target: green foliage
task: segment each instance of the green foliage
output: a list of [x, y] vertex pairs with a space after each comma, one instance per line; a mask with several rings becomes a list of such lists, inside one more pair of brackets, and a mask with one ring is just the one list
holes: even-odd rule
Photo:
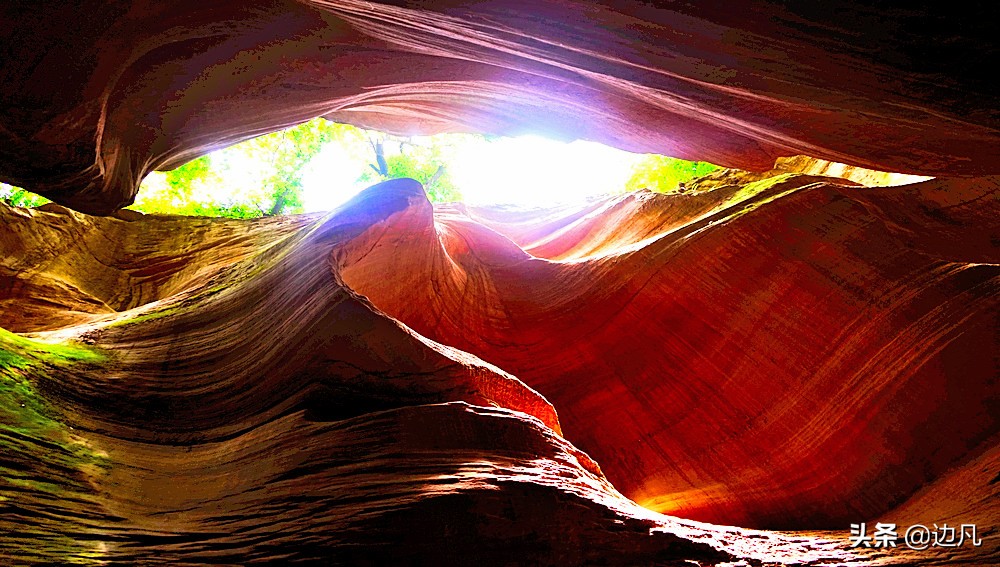
[[[150, 173], [142, 182], [134, 204], [130, 208], [144, 213], [237, 218], [249, 218], [303, 212], [303, 179], [309, 164], [327, 144], [338, 143], [338, 149], [351, 158], [346, 161], [361, 164], [366, 160], [377, 161], [368, 140], [374, 135], [391, 138], [385, 135], [366, 132], [355, 127], [318, 118], [288, 129], [258, 137], [193, 160], [171, 171]], [[461, 195], [446, 166], [458, 145], [470, 138], [484, 140], [483, 136], [461, 135], [443, 135], [418, 139], [391, 137], [400, 151], [384, 156], [383, 172], [366, 171], [357, 182], [371, 182], [400, 177], [412, 177], [423, 183], [432, 202], [461, 201]], [[49, 201], [18, 188], [0, 184], [0, 198], [14, 205], [35, 206]]]
[[49, 200], [39, 195], [11, 185], [0, 183], [0, 200], [4, 201], [8, 205], [27, 208], [36, 207], [50, 202]]
[[[460, 189], [456, 186], [448, 168], [449, 164], [460, 146], [471, 141], [491, 141], [487, 137], [470, 134], [446, 134], [417, 138], [401, 138], [396, 140], [400, 152], [384, 156], [385, 171], [375, 171], [383, 168], [383, 163], [378, 162], [378, 149], [373, 155], [373, 160], [379, 165], [373, 164], [361, 177], [358, 181], [371, 182], [400, 178], [412, 178], [423, 184], [429, 200], [433, 202], [455, 202], [463, 200]], [[373, 142], [372, 147], [379, 146]]]
[[[288, 129], [255, 138], [207, 156], [203, 156], [169, 172], [149, 174], [143, 183], [133, 209], [148, 213], [247, 218], [302, 212], [302, 183], [304, 168], [320, 151], [325, 144], [335, 141], [361, 143], [363, 137], [359, 129], [318, 118]], [[230, 178], [240, 179], [235, 184]]]
[[347, 125], [339, 124], [318, 118], [295, 127], [252, 139], [234, 148], [261, 164], [266, 164], [261, 182], [266, 189], [266, 201], [256, 203], [266, 215], [302, 212], [302, 180], [305, 165], [318, 154], [325, 144], [335, 141], [345, 141], [353, 136], [356, 141], [360, 141], [361, 132]]
[[461, 193], [454, 184], [445, 164], [440, 159], [428, 158], [427, 154], [434, 153], [424, 148], [418, 148], [408, 153], [401, 153], [389, 156], [385, 158], [388, 168], [387, 174], [383, 176], [376, 176], [372, 170], [361, 177], [363, 181], [382, 179], [411, 178], [416, 180], [423, 184], [429, 199], [433, 202], [453, 202], [461, 200]]
[[716, 170], [718, 166], [705, 162], [693, 162], [660, 155], [650, 154], [634, 166], [631, 177], [626, 183], [625, 191], [634, 191], [645, 188], [661, 193], [676, 192], [679, 183], [686, 182]]
[[135, 204], [130, 208], [146, 213], [173, 214], [183, 215], [240, 218], [249, 218], [261, 216], [260, 210], [247, 204], [225, 196], [221, 198], [213, 194], [212, 189], [222, 184], [223, 180], [214, 166], [211, 157], [206, 155], [191, 161], [171, 171], [160, 173], [155, 172], [149, 175], [142, 184]]
[[[483, 145], [495, 141], [498, 137], [468, 134], [447, 134], [419, 137], [403, 137], [371, 132], [319, 118], [285, 130], [258, 137], [193, 160], [169, 172], [153, 172], [144, 179], [132, 208], [145, 213], [173, 214], [216, 217], [247, 218], [303, 212], [303, 183], [308, 173], [311, 184], [322, 176], [322, 184], [328, 181], [332, 208], [338, 196], [359, 188], [359, 184], [406, 177], [422, 182], [431, 202], [460, 202], [463, 196], [453, 177], [451, 164], [466, 163], [467, 156], [482, 154]], [[646, 188], [659, 192], [676, 192], [679, 184], [712, 172], [717, 166], [703, 162], [693, 162], [657, 155], [645, 155], [634, 165], [624, 191]], [[17, 188], [0, 184], [0, 198], [17, 205], [33, 206], [47, 201]], [[585, 172], [601, 166], [584, 159], [573, 167]], [[324, 195], [309, 194], [309, 201], [322, 204]], [[322, 152], [329, 144], [336, 144], [336, 153]], [[532, 179], [542, 185], [536, 173]]]
[[211, 169], [209, 156], [202, 156], [166, 173], [165, 176], [166, 183], [175, 191], [184, 191], [191, 187], [195, 182], [203, 180], [209, 177]]

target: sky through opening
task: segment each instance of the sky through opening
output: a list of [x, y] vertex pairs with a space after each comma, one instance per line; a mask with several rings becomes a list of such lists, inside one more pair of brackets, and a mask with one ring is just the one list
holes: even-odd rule
[[[644, 157], [594, 142], [580, 141], [566, 143], [531, 135], [492, 140], [479, 139], [469, 141], [455, 148], [447, 166], [466, 203], [475, 205], [512, 204], [526, 207], [543, 206], [582, 201], [597, 195], [622, 192], [633, 168]], [[372, 183], [356, 181], [369, 166], [364, 158], [331, 142], [307, 165], [303, 178], [303, 204], [306, 211], [331, 210]], [[427, 143], [427, 137], [413, 139], [415, 144]], [[386, 151], [399, 151], [397, 144]]]

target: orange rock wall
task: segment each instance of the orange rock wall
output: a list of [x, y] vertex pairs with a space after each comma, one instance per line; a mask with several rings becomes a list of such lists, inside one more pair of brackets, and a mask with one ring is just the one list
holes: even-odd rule
[[[997, 180], [934, 180], [907, 186], [869, 189], [831, 178], [787, 175], [755, 196], [732, 204], [733, 190], [720, 189], [695, 196], [635, 194], [619, 198], [554, 231], [559, 237], [527, 250], [556, 246], [558, 262], [531, 256], [501, 234], [507, 226], [494, 215], [490, 229], [454, 209], [433, 213], [426, 202], [377, 225], [334, 255], [347, 284], [423, 335], [468, 351], [510, 371], [543, 394], [559, 409], [566, 436], [592, 454], [618, 489], [635, 501], [663, 512], [716, 523], [775, 528], [834, 527], [883, 514], [971, 455], [974, 448], [997, 432], [998, 313], [1000, 285]], [[514, 240], [524, 239], [523, 220], [508, 215]]]
[[[423, 337], [389, 317], [343, 285], [339, 264], [371, 241], [368, 235], [432, 213], [417, 183], [403, 179], [373, 187], [334, 215], [209, 223], [202, 219], [149, 216], [133, 221], [88, 217], [60, 209], [26, 211], [0, 206], [3, 245], [17, 249], [54, 230], [76, 243], [116, 235], [111, 250], [68, 245], [63, 252], [74, 261], [49, 267], [48, 281], [77, 281], [76, 264], [96, 273], [92, 286], [76, 295], [53, 295], [30, 319], [50, 317], [47, 331], [18, 335], [0, 329], [0, 511], [0, 562], [56, 564], [357, 563], [509, 564], [511, 557], [526, 564], [727, 564], [744, 561], [805, 565], [857, 561], [881, 564], [900, 559], [933, 563], [934, 555], [847, 549], [841, 531], [786, 534], [704, 524], [656, 514], [625, 498], [607, 479], [598, 463], [562, 436], [554, 406], [519, 379], [469, 354]], [[80, 311], [82, 295], [121, 296], [141, 273], [159, 283], [138, 282], [149, 294], [125, 312]], [[39, 290], [31, 284], [3, 290], [4, 299], [34, 298]], [[0, 309], [0, 328], [25, 324], [24, 314]], [[155, 239], [161, 242], [156, 254], [135, 254]], [[409, 247], [435, 234], [414, 232]], [[198, 253], [205, 247], [217, 250], [213, 259]], [[471, 239], [474, 249], [495, 241]]]

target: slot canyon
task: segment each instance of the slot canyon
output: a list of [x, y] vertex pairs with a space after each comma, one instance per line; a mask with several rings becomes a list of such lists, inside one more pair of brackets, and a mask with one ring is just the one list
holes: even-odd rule
[[[54, 201], [33, 209], [0, 204], [0, 565], [696, 565], [998, 565], [1000, 554], [1000, 108], [989, 72], [998, 55], [995, 7], [873, 6], [853, 0], [702, 2], [260, 0], [251, 2], [71, 0], [1, 5], [0, 179]], [[317, 118], [403, 135], [469, 132], [502, 136], [532, 133], [720, 164], [681, 193], [639, 191], [538, 209], [430, 202], [420, 182], [404, 178], [375, 183], [332, 212], [239, 219], [147, 214], [129, 210], [147, 173], [171, 170], [215, 150]], [[852, 544], [852, 524], [896, 526], [892, 546]], [[976, 535], [957, 545], [936, 544], [943, 525], [976, 527]], [[935, 532], [932, 543], [913, 547], [903, 533], [919, 524]]]

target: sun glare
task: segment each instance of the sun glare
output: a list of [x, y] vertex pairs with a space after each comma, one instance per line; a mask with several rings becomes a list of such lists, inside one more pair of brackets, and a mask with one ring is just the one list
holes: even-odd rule
[[355, 155], [341, 144], [329, 143], [306, 166], [303, 174], [302, 187], [303, 209], [307, 212], [328, 211], [338, 207], [366, 187], [372, 184], [371, 182], [359, 182], [358, 179], [368, 166], [365, 160]]
[[425, 184], [429, 199], [435, 202], [461, 201], [474, 205], [511, 205], [530, 208], [585, 201], [598, 195], [622, 193], [646, 154], [635, 154], [587, 141], [562, 142], [535, 135], [501, 138], [467, 134], [403, 137], [368, 131], [344, 125], [313, 121], [281, 133], [272, 134], [211, 153], [206, 159], [196, 160], [172, 172], [155, 172], [146, 177], [135, 204], [138, 211], [183, 214], [237, 216], [275, 215], [285, 212], [313, 212], [334, 210], [362, 190], [385, 178], [412, 177]]
[[[621, 192], [633, 166], [642, 156], [592, 142], [578, 141], [567, 143], [530, 135], [488, 141], [484, 139], [471, 140], [456, 148], [447, 166], [466, 203], [477, 205], [509, 204], [527, 207], [537, 207], [582, 201], [600, 194]], [[372, 183], [356, 181], [368, 166], [365, 160], [349, 154], [341, 144], [328, 144], [309, 164], [303, 178], [303, 204], [306, 211], [323, 211], [335, 208]], [[423, 139], [415, 138], [413, 143], [420, 144]]]
[[537, 136], [522, 136], [474, 145], [463, 149], [458, 153], [453, 169], [456, 182], [462, 189], [465, 202], [478, 205], [497, 204], [511, 204], [523, 206], [543, 206], [585, 200], [596, 195], [619, 192], [623, 189], [633, 166], [643, 156], [623, 151], [594, 142], [580, 141], [565, 143]]

